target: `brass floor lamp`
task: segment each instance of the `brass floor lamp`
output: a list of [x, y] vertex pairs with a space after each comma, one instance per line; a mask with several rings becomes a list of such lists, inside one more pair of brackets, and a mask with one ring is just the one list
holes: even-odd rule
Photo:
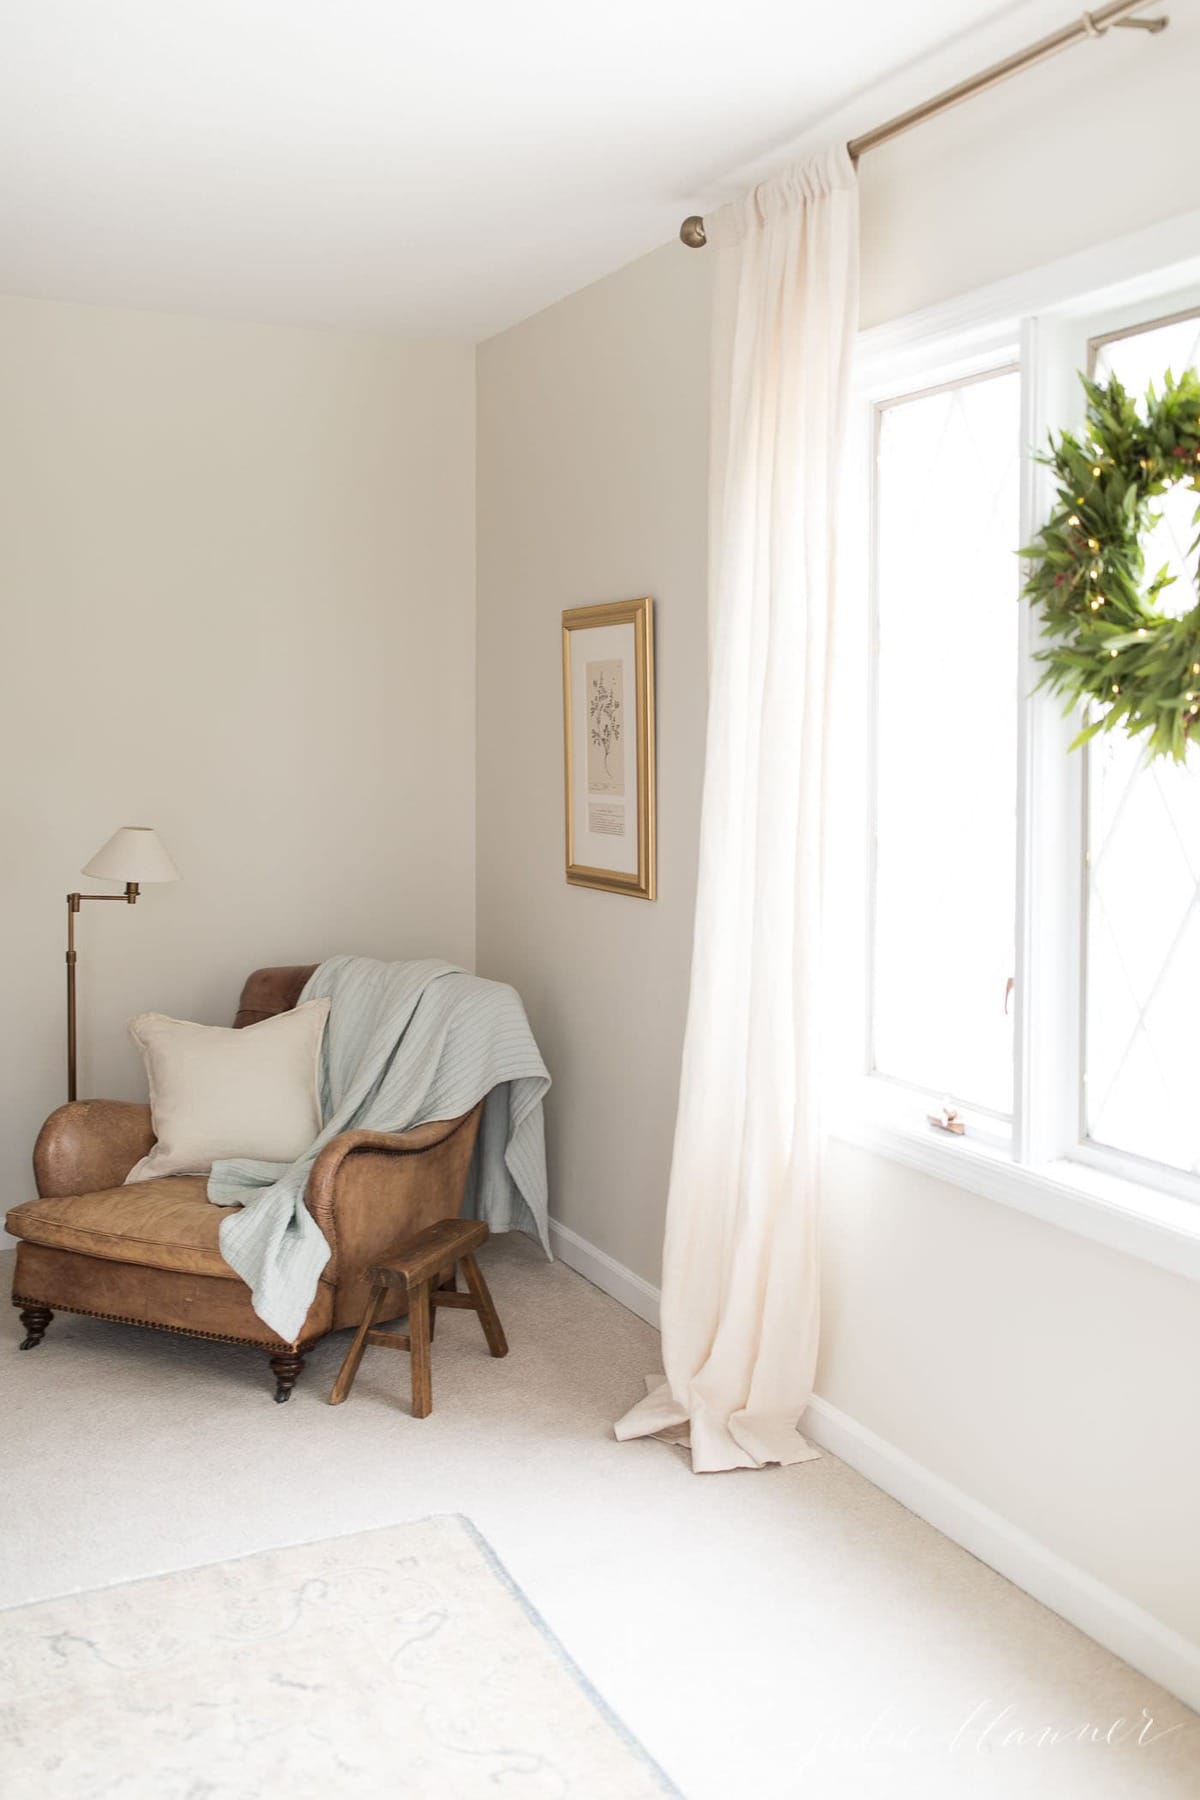
[[82, 870], [85, 875], [124, 883], [124, 893], [110, 894], [72, 892], [67, 895], [68, 922], [66, 960], [67, 970], [67, 1037], [68, 1101], [77, 1098], [77, 1028], [75, 919], [83, 903], [89, 901], [121, 901], [131, 905], [136, 903], [142, 883], [166, 882], [179, 880], [178, 871], [154, 830], [147, 827], [123, 827], [118, 829]]

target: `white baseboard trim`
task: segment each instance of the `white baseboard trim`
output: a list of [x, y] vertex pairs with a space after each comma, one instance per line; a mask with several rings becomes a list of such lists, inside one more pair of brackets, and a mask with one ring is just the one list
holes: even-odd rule
[[826, 1401], [815, 1396], [800, 1425], [804, 1433], [956, 1543], [1194, 1709], [1200, 1711], [1200, 1647], [1083, 1570], [1075, 1566], [963, 1490], [943, 1479]]
[[637, 1316], [657, 1329], [659, 1325], [660, 1290], [556, 1220], [550, 1218], [549, 1227], [551, 1246], [556, 1257], [573, 1270], [618, 1301]]
[[[944, 1479], [822, 1398], [815, 1395], [802, 1421], [803, 1433], [943, 1534], [1195, 1710], [1200, 1712], [1200, 1647], [1083, 1570], [1075, 1566], [963, 1490]], [[570, 1229], [552, 1220], [549, 1229], [554, 1252], [563, 1262], [657, 1329], [660, 1291]]]

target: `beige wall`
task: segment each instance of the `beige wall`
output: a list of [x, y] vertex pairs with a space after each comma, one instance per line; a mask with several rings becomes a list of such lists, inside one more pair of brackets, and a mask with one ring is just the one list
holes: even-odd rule
[[[704, 568], [707, 262], [671, 245], [484, 345], [479, 352], [479, 949], [482, 968], [522, 987], [557, 1084], [551, 1103], [552, 1211], [583, 1237], [647, 1279], [656, 1280], [685, 998], [698, 819], [705, 652]], [[1200, 1337], [1196, 1289], [1182, 1280], [876, 1158], [837, 1148], [828, 1186], [821, 1394], [850, 1416], [1192, 1639], [1200, 1642], [1200, 1592], [1194, 1546], [1200, 1475], [1194, 1392]], [[1088, 47], [864, 161], [864, 323], [873, 323], [1200, 204], [1200, 163], [1171, 156], [1153, 177], [1114, 144], [1160, 139], [1162, 118], [1189, 118], [1200, 45], [1200, 16], [1176, 12], [1169, 39]], [[557, 627], [561, 607], [649, 591], [659, 599], [660, 902], [650, 906], [563, 885]]]
[[1194, 1543], [1200, 1491], [1195, 1372], [1200, 1365], [1200, 1292], [1196, 1284], [904, 1167], [833, 1143], [824, 1204], [822, 1349], [817, 1386], [822, 1397], [1076, 1566], [1085, 1569], [1191, 1640], [1200, 1644], [1200, 1577]]
[[[706, 442], [708, 277], [699, 259], [667, 247], [479, 348], [478, 665], [478, 952], [480, 972], [512, 981], [521, 991], [555, 1082], [547, 1119], [553, 1211], [560, 1221], [645, 1277], [657, 1276], [691, 938], [705, 701]], [[655, 598], [658, 671], [658, 901], [651, 903], [564, 885], [560, 618], [566, 606], [646, 595]]]
[[1159, 39], [1115, 30], [1104, 43], [1083, 45], [923, 125], [863, 159], [861, 166], [863, 248], [862, 323], [868, 327], [1200, 206], [1200, 164], [1189, 156], [1152, 157], [1152, 169], [1128, 147], [1172, 136], [1195, 111], [1196, 72], [1200, 67], [1200, 6], [1167, 6], [1171, 29]]
[[0, 302], [0, 768], [1, 985], [9, 1027], [0, 1037], [4, 1194], [27, 1197], [30, 1144], [42, 1116], [64, 1097], [63, 899], [86, 859], [119, 823], [155, 824], [183, 873], [179, 886], [148, 888], [136, 907], [87, 907], [80, 917], [81, 1092], [130, 1096], [144, 1092], [124, 1021], [143, 1008], [227, 1023], [245, 972], [265, 962], [315, 959], [342, 950], [473, 959], [473, 497], [474, 373], [471, 347], [205, 321], [197, 318], [9, 300]]

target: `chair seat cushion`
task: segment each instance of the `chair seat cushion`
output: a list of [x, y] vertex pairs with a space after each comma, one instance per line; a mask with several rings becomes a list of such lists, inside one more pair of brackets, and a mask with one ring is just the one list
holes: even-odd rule
[[7, 1215], [8, 1231], [29, 1242], [83, 1253], [89, 1256], [160, 1269], [242, 1280], [221, 1256], [218, 1237], [221, 1220], [235, 1208], [213, 1205], [206, 1197], [207, 1177], [172, 1176], [77, 1196], [35, 1199], [13, 1208]]

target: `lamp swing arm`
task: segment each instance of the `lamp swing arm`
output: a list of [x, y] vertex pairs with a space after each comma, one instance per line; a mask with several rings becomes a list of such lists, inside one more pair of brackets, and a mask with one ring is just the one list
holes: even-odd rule
[[[1165, 16], [1146, 18], [1129, 16], [1142, 11], [1150, 0], [1116, 0], [1082, 15], [1078, 20], [850, 141], [846, 147], [855, 163], [862, 155], [922, 123], [1077, 44], [1104, 37], [1111, 27], [1134, 29], [1156, 34], [1168, 27], [1169, 19]], [[681, 223], [679, 237], [690, 248], [702, 248], [708, 240], [702, 215], [691, 215]]]

